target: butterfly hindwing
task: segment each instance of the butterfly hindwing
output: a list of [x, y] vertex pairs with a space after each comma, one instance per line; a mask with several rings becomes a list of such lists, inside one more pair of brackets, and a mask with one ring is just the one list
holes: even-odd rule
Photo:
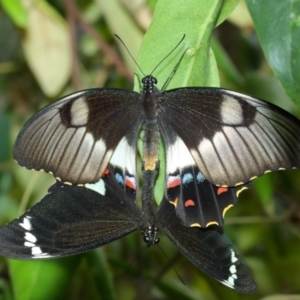
[[216, 225], [223, 226], [225, 213], [231, 207], [237, 203], [238, 197], [238, 193], [244, 189], [250, 187], [250, 184], [230, 188], [226, 187], [217, 187], [209, 182], [200, 171], [188, 149], [181, 138], [170, 128], [166, 125], [164, 125], [163, 135], [166, 147], [166, 158], [167, 162], [166, 173], [166, 197], [176, 208], [176, 214], [185, 226], [190, 226], [207, 227], [211, 225]]
[[135, 230], [140, 229], [144, 221], [140, 210], [130, 198], [122, 191], [118, 193], [120, 187], [109, 176], [99, 183], [100, 191], [106, 195], [106, 197], [88, 188], [68, 185], [57, 182], [49, 189], [49, 193], [38, 203], [25, 213], [25, 214], [0, 228], [0, 255], [11, 258], [22, 259], [42, 259], [67, 256], [84, 252], [96, 248], [120, 238]]
[[[116, 180], [123, 189], [129, 195], [135, 200], [138, 190], [138, 179], [136, 165], [136, 146], [135, 139], [128, 136], [124, 136], [121, 140], [117, 146], [113, 154], [109, 163], [108, 168], [113, 174]], [[129, 143], [130, 140], [134, 140], [134, 143], [132, 144]]]
[[206, 179], [215, 185], [232, 186], [248, 182], [254, 178], [263, 174], [268, 171], [276, 171], [280, 169], [288, 169], [300, 167], [299, 153], [300, 149], [299, 137], [300, 133], [300, 121], [296, 118], [282, 109], [269, 103], [243, 94], [228, 90], [213, 88], [181, 88], [163, 92], [158, 106], [160, 127], [169, 126], [183, 141], [191, 153], [197, 165]]
[[49, 189], [49, 193], [38, 203], [19, 218], [0, 228], [0, 255], [11, 258], [20, 259], [44, 259], [67, 256], [84, 252], [106, 244], [122, 237], [136, 230], [141, 230], [149, 247], [159, 242], [157, 230], [160, 230], [167, 235], [180, 251], [197, 267], [216, 280], [240, 293], [252, 293], [255, 289], [255, 284], [250, 274], [233, 249], [229, 241], [220, 227], [212, 226], [208, 229], [187, 227], [182, 224], [177, 217], [173, 206], [165, 198], [161, 203], [154, 217], [137, 207], [134, 200], [128, 195], [118, 180], [112, 167], [109, 167], [100, 181], [95, 184], [89, 184], [88, 188], [65, 184], [57, 182]]
[[14, 147], [14, 158], [21, 165], [29, 169], [42, 170], [52, 173], [58, 179], [63, 182], [68, 182], [76, 185], [97, 182], [101, 177], [116, 147], [124, 136], [130, 137], [129, 144], [135, 146], [138, 132], [142, 122], [142, 114], [139, 108], [140, 94], [120, 89], [91, 89], [67, 96], [45, 107], [30, 119], [24, 126], [19, 134]]
[[172, 241], [182, 254], [188, 258], [193, 264], [207, 274], [221, 283], [231, 288], [240, 293], [247, 294], [253, 293], [256, 289], [256, 285], [246, 266], [241, 260], [228, 239], [220, 227], [214, 226], [204, 229], [196, 227], [187, 227], [181, 224], [175, 214], [173, 206], [165, 199], [163, 199], [156, 214], [157, 227]]
[[218, 187], [212, 184], [204, 178], [203, 174], [199, 171], [198, 167], [194, 165], [182, 170], [182, 172], [173, 174], [168, 177], [167, 195], [169, 202], [175, 206], [177, 215], [181, 221], [185, 226], [200, 227], [207, 227], [213, 225], [224, 226], [224, 217], [229, 208], [230, 208], [237, 203], [239, 193], [243, 190], [251, 187], [251, 183], [241, 185], [237, 187]]

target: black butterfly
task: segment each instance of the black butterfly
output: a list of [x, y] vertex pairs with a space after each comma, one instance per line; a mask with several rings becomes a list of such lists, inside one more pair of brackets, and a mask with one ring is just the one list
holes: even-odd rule
[[[159, 92], [156, 87], [156, 80], [152, 75], [142, 78], [143, 89], [141, 93], [119, 89], [89, 89], [64, 97], [42, 109], [27, 122], [19, 134], [14, 147], [14, 158], [21, 165], [30, 169], [41, 170], [51, 173], [62, 182], [77, 185], [83, 185], [99, 181], [109, 162], [121, 172], [130, 188], [136, 189], [138, 182], [136, 167], [136, 148], [137, 138], [142, 125], [144, 129], [143, 146], [143, 196], [152, 193], [155, 177], [159, 169], [158, 150], [158, 142], [161, 134], [166, 150], [166, 188], [165, 197], [176, 206], [176, 212], [184, 225], [206, 227], [212, 224], [222, 225], [224, 212], [236, 202], [236, 196], [227, 198], [225, 205], [213, 200], [218, 193], [217, 188], [209, 185], [205, 192], [207, 204], [203, 202], [203, 195], [200, 189], [203, 181], [207, 180], [214, 185], [225, 188], [237, 186], [236, 193], [245, 188], [252, 179], [267, 172], [300, 167], [300, 120], [278, 107], [247, 95], [224, 89], [189, 87]], [[210, 210], [209, 218], [202, 216], [206, 216]]]
[[[159, 242], [158, 229], [166, 234], [181, 252], [196, 266], [215, 279], [238, 292], [247, 294], [252, 293], [256, 290], [256, 286], [250, 274], [220, 227], [212, 226], [206, 229], [183, 226], [176, 216], [174, 208], [165, 197], [155, 214], [149, 213], [140, 209], [129, 195], [119, 186], [119, 174], [110, 168], [97, 184], [93, 184], [86, 187], [72, 186], [57, 182], [49, 189], [49, 193], [36, 205], [19, 218], [0, 228], [0, 255], [11, 258], [20, 259], [43, 259], [67, 256], [84, 252], [106, 244], [137, 230], [141, 230], [147, 245], [151, 246]], [[152, 205], [152, 199], [148, 198], [147, 205]]]

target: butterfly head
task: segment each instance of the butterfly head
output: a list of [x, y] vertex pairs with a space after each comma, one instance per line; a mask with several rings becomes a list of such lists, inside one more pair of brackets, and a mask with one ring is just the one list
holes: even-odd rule
[[158, 243], [159, 243], [160, 240], [158, 235], [158, 231], [157, 227], [153, 226], [149, 226], [147, 229], [142, 231], [144, 235], [144, 240], [148, 247], [149, 247]]
[[151, 75], [147, 75], [149, 76], [145, 76], [142, 80], [143, 90], [143, 92], [147, 93], [151, 93], [155, 90], [156, 90], [157, 79]]

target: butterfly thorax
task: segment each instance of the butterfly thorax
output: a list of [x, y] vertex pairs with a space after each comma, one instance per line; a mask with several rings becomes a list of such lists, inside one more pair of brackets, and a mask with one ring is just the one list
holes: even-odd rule
[[142, 230], [144, 236], [144, 240], [148, 247], [149, 247], [158, 243], [159, 243], [160, 240], [158, 234], [158, 230], [156, 226], [152, 225], [147, 228], [148, 229]]
[[142, 81], [143, 88], [142, 89], [142, 100], [144, 108], [145, 118], [146, 116], [146, 121], [150, 121], [151, 122], [156, 121], [157, 117], [157, 100], [159, 97], [160, 92], [156, 87], [157, 82], [156, 78], [150, 75], [143, 78]]
[[156, 86], [157, 82], [157, 79], [151, 75], [147, 75], [149, 76], [145, 76], [142, 80], [142, 83], [143, 87], [142, 92], [148, 94], [146, 93], [150, 93], [150, 95], [153, 91], [157, 90]]

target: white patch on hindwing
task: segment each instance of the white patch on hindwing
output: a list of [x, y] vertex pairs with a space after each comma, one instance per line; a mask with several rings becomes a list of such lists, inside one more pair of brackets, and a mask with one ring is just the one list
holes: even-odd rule
[[105, 196], [106, 192], [105, 181], [104, 183], [103, 179], [101, 179], [97, 182], [92, 184], [86, 184], [85, 187], [89, 189], [93, 190], [102, 195]]
[[35, 244], [37, 240], [37, 239], [33, 234], [29, 232], [25, 232], [25, 239], [31, 243]]
[[82, 126], [87, 124], [88, 120], [89, 113], [89, 109], [88, 105], [86, 101], [86, 97], [84, 96], [82, 96], [74, 101], [71, 106], [70, 110], [71, 120], [71, 125], [76, 126]]
[[25, 216], [22, 223], [20, 223], [18, 224], [26, 230], [30, 231], [32, 229], [32, 225], [30, 219], [32, 218], [29, 216], [26, 217]]
[[116, 166], [123, 170], [125, 170], [130, 174], [132, 174], [135, 178], [136, 174], [136, 149], [130, 146], [126, 137], [123, 137], [118, 144], [111, 157], [110, 162], [113, 166]]
[[238, 258], [237, 258], [235, 253], [231, 248], [231, 262], [232, 264], [229, 268], [230, 275], [229, 276], [227, 280], [220, 281], [223, 283], [223, 284], [231, 288], [234, 288], [235, 284], [235, 280], [238, 279], [237, 274], [237, 269], [235, 264], [238, 260]]
[[23, 220], [19, 224], [22, 228], [26, 230], [24, 236], [24, 240], [25, 240], [23, 245], [28, 248], [31, 248], [31, 252], [32, 258], [36, 259], [37, 258], [42, 258], [53, 257], [50, 254], [42, 251], [41, 247], [37, 246], [38, 239], [37, 238], [32, 232], [28, 232], [33, 230], [33, 227], [31, 221], [29, 221], [33, 218], [31, 216], [27, 216], [23, 218]]
[[167, 154], [167, 174], [172, 174], [189, 166], [194, 165], [195, 165], [195, 162], [190, 152], [187, 147], [179, 136], [177, 136], [176, 140], [173, 144], [169, 145], [168, 146], [166, 150]]

